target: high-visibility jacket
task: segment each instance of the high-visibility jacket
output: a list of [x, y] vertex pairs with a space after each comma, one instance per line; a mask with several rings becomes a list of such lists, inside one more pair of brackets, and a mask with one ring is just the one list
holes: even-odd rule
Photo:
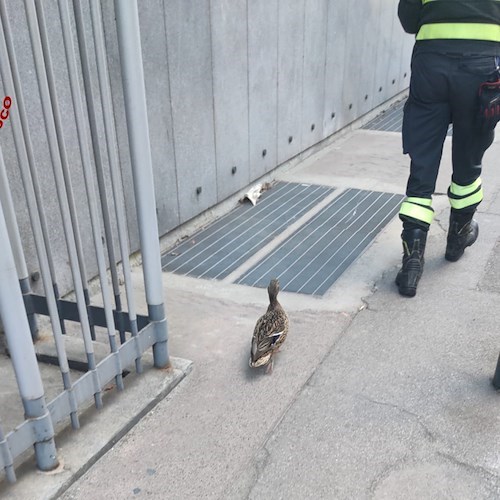
[[422, 40], [448, 40], [452, 39], [500, 42], [500, 0], [399, 0], [398, 13], [403, 28], [409, 33], [415, 33], [417, 41]]

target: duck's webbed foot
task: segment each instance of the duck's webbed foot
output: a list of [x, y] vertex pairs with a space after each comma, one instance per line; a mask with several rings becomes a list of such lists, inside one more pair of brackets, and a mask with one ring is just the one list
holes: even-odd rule
[[272, 356], [271, 359], [267, 365], [265, 373], [270, 375], [273, 372], [273, 368], [274, 360]]

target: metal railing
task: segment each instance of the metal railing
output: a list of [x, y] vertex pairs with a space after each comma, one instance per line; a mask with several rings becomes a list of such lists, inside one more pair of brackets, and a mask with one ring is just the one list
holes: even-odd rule
[[[69, 417], [72, 427], [79, 428], [78, 412], [83, 403], [93, 399], [97, 409], [103, 405], [102, 394], [104, 386], [113, 380], [118, 390], [124, 389], [122, 377], [124, 368], [134, 365], [137, 372], [142, 372], [141, 355], [152, 346], [155, 367], [168, 367], [167, 328], [163, 297], [160, 256], [137, 6], [136, 0], [115, 0], [115, 9], [139, 235], [148, 315], [137, 315], [129, 259], [130, 251], [108, 69], [101, 6], [99, 0], [90, 0], [92, 41], [90, 45], [80, 0], [58, 0], [58, 4], [70, 90], [75, 119], [95, 257], [97, 264], [101, 306], [92, 305], [89, 290], [89, 276], [83, 249], [80, 218], [84, 217], [75, 204], [73, 180], [67, 152], [66, 139], [56, 86], [44, 6], [41, 0], [24, 0], [24, 4], [54, 179], [54, 196], [58, 203], [71, 272], [75, 301], [63, 300], [59, 293], [57, 270], [53, 257], [44, 201], [39, 179], [40, 171], [34, 151], [25, 98], [6, 0], [0, 0], [0, 73], [4, 90], [11, 100], [7, 115], [11, 126], [44, 290], [43, 295], [32, 292], [6, 168], [0, 147], [0, 313], [9, 352], [25, 414], [25, 420], [8, 433], [0, 424], [0, 467], [8, 481], [15, 482], [15, 459], [34, 445], [37, 468], [46, 471], [55, 468], [58, 462], [54, 431], [55, 426]], [[48, 316], [64, 389], [51, 401], [47, 402], [33, 342], [37, 337], [37, 315]], [[64, 338], [67, 321], [78, 322], [85, 351], [87, 371], [76, 380], [72, 380]], [[96, 329], [106, 329], [109, 354], [97, 363], [94, 348]], [[93, 93], [89, 67], [94, 57], [97, 68], [100, 100]], [[123, 312], [117, 260], [120, 260], [128, 312]], [[99, 101], [104, 123], [104, 137], [98, 133], [97, 108]], [[105, 172], [100, 146], [107, 150], [109, 172]], [[77, 44], [73, 40], [71, 10], [74, 14]], [[112, 211], [116, 222], [116, 239], [112, 227]], [[110, 180], [110, 190], [105, 181], [106, 175]], [[117, 239], [119, 253], [113, 246]]]

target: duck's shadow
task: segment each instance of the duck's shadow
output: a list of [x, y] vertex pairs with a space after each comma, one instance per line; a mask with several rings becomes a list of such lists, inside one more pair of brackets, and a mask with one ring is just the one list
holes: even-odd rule
[[257, 381], [263, 375], [263, 371], [260, 367], [258, 368], [252, 368], [248, 365], [248, 361], [245, 368], [244, 369], [244, 375], [246, 380], [252, 382]]
[[241, 365], [243, 368], [243, 373], [246, 380], [252, 382], [257, 380], [261, 377], [263, 372], [261, 368], [254, 368], [250, 367], [249, 362], [249, 353], [245, 352], [241, 357]]
[[243, 368], [243, 373], [246, 380], [250, 382], [254, 382], [257, 381], [263, 377], [267, 377], [271, 376], [279, 365], [280, 361], [280, 356], [274, 356], [274, 364], [273, 369], [271, 373], [267, 373], [267, 365], [255, 368], [249, 366], [249, 353], [244, 353], [241, 357], [241, 365]]
[[243, 368], [243, 373], [246, 380], [250, 382], [254, 382], [260, 379], [261, 377], [266, 376], [266, 366], [254, 368], [250, 367], [249, 362], [249, 355], [250, 357], [249, 351], [241, 354], [241, 365]]

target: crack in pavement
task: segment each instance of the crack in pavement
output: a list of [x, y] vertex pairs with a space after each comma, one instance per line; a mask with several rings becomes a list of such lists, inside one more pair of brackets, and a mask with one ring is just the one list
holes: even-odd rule
[[256, 459], [254, 465], [254, 474], [252, 478], [251, 484], [249, 485], [248, 492], [245, 496], [245, 500], [250, 500], [252, 493], [260, 479], [271, 457], [271, 454], [267, 448], [267, 442], [259, 451], [256, 455]]
[[448, 231], [448, 228], [443, 226], [443, 223], [441, 217], [435, 217], [434, 220], [434, 222], [436, 222], [439, 228], [445, 233], [449, 232]]
[[[452, 454], [437, 450], [434, 455], [450, 462], [458, 467], [467, 469], [471, 473], [476, 474], [483, 478], [489, 485], [496, 494], [500, 494], [500, 475], [493, 471], [481, 466], [468, 463], [460, 460]], [[423, 430], [424, 434], [431, 443], [436, 443], [438, 440], [437, 435], [431, 431], [423, 421], [421, 416], [398, 405], [382, 401], [375, 400], [359, 393], [358, 397], [371, 403], [394, 409], [415, 419]], [[404, 464], [408, 462], [411, 456], [408, 454], [394, 462], [375, 477], [370, 485], [369, 490], [373, 498], [375, 494], [377, 486], [394, 471], [400, 468]]]
[[404, 414], [410, 416], [417, 421], [417, 422], [423, 430], [426, 437], [433, 443], [437, 441], [437, 437], [431, 431], [422, 420], [421, 416], [395, 404], [381, 401], [378, 401], [361, 394], [356, 395], [360, 398], [375, 404], [395, 409]]
[[482, 466], [478, 465], [471, 464], [460, 460], [456, 457], [448, 453], [437, 451], [436, 454], [441, 457], [449, 461], [458, 467], [462, 467], [473, 473], [478, 474], [486, 480], [488, 480], [497, 491], [500, 494], [500, 475], [495, 472], [488, 469]]
[[378, 474], [376, 476], [372, 481], [369, 487], [369, 491], [373, 499], [375, 495], [377, 488], [383, 481], [389, 477], [392, 472], [398, 469], [401, 469], [403, 465], [409, 462], [411, 455], [409, 454], [397, 460], [388, 466], [382, 471]]

